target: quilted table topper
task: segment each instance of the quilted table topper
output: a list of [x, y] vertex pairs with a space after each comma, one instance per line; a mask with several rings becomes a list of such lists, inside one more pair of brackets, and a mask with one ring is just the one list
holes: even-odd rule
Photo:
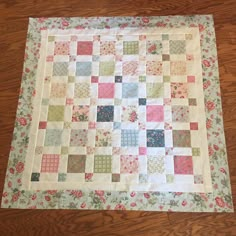
[[171, 211], [208, 211], [233, 211], [224, 136], [217, 59], [213, 21], [211, 16], [171, 16], [167, 17], [126, 17], [104, 18], [31, 18], [29, 22], [23, 76], [16, 121], [1, 206], [5, 208], [104, 209]]

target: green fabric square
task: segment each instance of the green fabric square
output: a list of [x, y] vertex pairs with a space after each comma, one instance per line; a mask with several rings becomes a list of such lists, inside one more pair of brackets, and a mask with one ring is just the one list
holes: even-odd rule
[[115, 98], [114, 101], [114, 105], [117, 106], [121, 105], [122, 101], [121, 99]]
[[162, 36], [162, 40], [169, 40], [169, 35], [167, 34], [163, 34]]
[[53, 65], [53, 75], [56, 76], [67, 76], [68, 74], [68, 62], [54, 62]]
[[120, 182], [120, 174], [112, 174], [112, 182]]
[[163, 97], [163, 83], [148, 83], [147, 82], [146, 87], [147, 98], [158, 98]]
[[94, 160], [94, 173], [111, 173], [112, 165], [112, 156], [110, 155], [95, 155]]
[[170, 174], [167, 174], [166, 177], [166, 182], [169, 183], [173, 183], [174, 181], [174, 175]]
[[200, 156], [200, 148], [192, 148], [192, 155], [195, 156]]
[[48, 119], [46, 120], [51, 121], [64, 121], [64, 106], [58, 105], [51, 105], [49, 106], [48, 115]]
[[170, 54], [185, 54], [186, 52], [186, 41], [184, 40], [170, 40], [170, 46], [169, 44], [170, 50]]
[[49, 103], [49, 99], [45, 98], [43, 98], [42, 101], [42, 105], [43, 105], [47, 106]]
[[139, 82], [146, 82], [146, 76], [139, 76]]
[[63, 155], [64, 154], [68, 154], [68, 147], [61, 147], [61, 154]]
[[67, 174], [65, 173], [59, 173], [58, 176], [58, 182], [65, 182], [66, 180]]
[[55, 41], [55, 36], [48, 36], [48, 42], [52, 42]]
[[164, 82], [170, 82], [170, 76], [164, 76], [163, 79]]
[[74, 83], [75, 81], [75, 77], [73, 76], [69, 76], [68, 79], [69, 84], [70, 83]]
[[138, 54], [139, 52], [139, 42], [137, 41], [126, 41], [124, 42], [123, 43], [123, 54], [126, 55], [131, 55]]
[[100, 62], [99, 67], [99, 75], [102, 76], [107, 76], [114, 75], [115, 65], [114, 61], [103, 61], [105, 62]]

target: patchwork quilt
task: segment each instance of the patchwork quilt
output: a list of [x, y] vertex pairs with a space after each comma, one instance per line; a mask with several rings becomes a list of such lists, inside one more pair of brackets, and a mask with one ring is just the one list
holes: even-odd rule
[[13, 140], [2, 201], [2, 207], [29, 208], [67, 208], [190, 211], [233, 211], [224, 138], [213, 21], [211, 16], [166, 17], [70, 18], [40, 18], [30, 19], [21, 92]]

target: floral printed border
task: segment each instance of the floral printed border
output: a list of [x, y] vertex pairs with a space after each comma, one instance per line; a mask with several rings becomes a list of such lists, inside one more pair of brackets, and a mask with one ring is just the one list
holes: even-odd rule
[[[228, 166], [223, 126], [221, 100], [214, 26], [212, 15], [196, 15], [194, 16], [174, 16], [152, 17], [103, 17], [81, 18], [30, 18], [26, 45], [24, 66], [20, 93], [14, 132], [9, 159], [1, 208], [60, 209], [91, 209], [130, 210], [169, 211], [202, 212], [233, 212], [233, 207]], [[21, 180], [24, 169], [24, 160], [29, 139], [28, 135], [30, 130], [32, 109], [32, 103], [35, 93], [35, 84], [37, 65], [39, 57], [40, 40], [40, 31], [48, 29], [69, 29], [73, 28], [77, 29], [92, 28], [112, 28], [117, 27], [123, 28], [130, 27], [198, 27], [201, 35], [202, 64], [204, 89], [206, 109], [206, 121], [208, 136], [208, 145], [210, 160], [210, 164], [213, 187], [213, 193], [190, 193], [174, 192], [170, 193], [158, 192], [120, 192], [98, 191], [64, 190], [60, 191], [55, 190], [39, 191], [26, 191], [21, 189]]]

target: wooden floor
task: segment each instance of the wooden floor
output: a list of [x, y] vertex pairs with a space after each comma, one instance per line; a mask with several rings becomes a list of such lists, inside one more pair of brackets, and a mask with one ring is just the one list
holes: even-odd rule
[[[164, 15], [209, 14], [214, 14], [220, 71], [220, 76], [223, 104], [224, 120], [233, 195], [234, 203], [236, 207], [236, 0], [161, 0], [157, 1], [153, 0], [148, 1], [142, 0], [72, 0], [45, 0], [0, 0], [0, 98], [0, 194], [2, 194], [3, 185], [12, 135], [21, 77], [28, 21], [28, 17], [37, 17], [46, 16], [51, 17], [60, 16], [109, 16]], [[0, 209], [0, 235], [46, 235], [110, 235], [147, 235], [198, 235], [236, 235], [236, 214], [216, 214], [137, 212], [93, 211], [51, 210], [6, 210]]]

